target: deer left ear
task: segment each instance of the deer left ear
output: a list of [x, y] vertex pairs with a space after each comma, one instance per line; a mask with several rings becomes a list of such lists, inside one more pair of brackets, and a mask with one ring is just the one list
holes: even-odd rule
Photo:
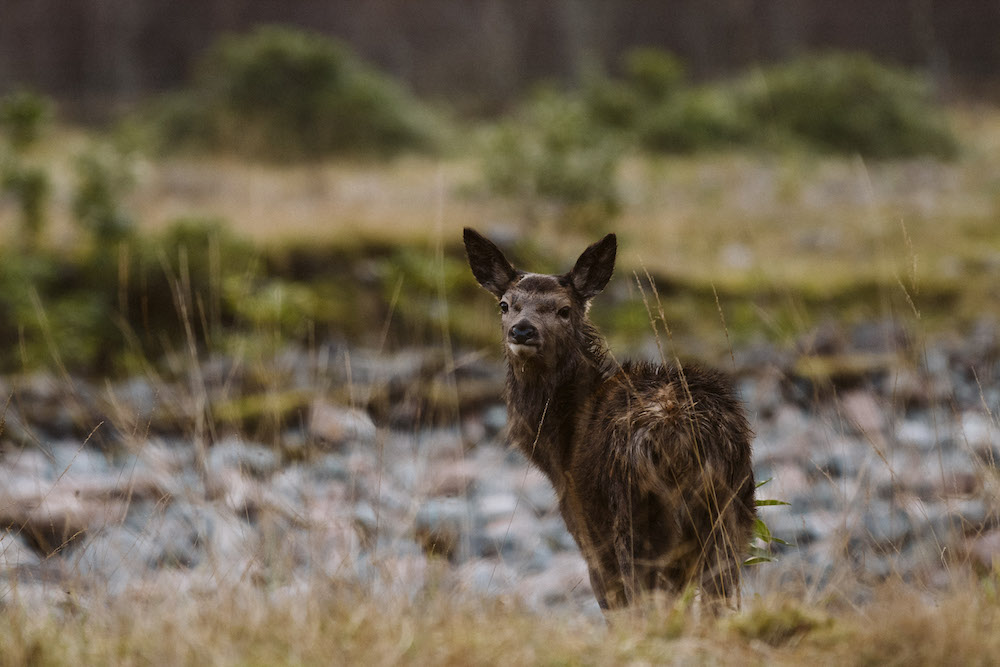
[[581, 254], [569, 276], [573, 286], [584, 299], [589, 300], [605, 288], [613, 273], [617, 249], [617, 243], [615, 234], [609, 234], [600, 241], [590, 246]]
[[470, 228], [465, 228], [463, 234], [464, 242], [470, 266], [477, 281], [500, 300], [518, 274], [497, 246], [474, 230]]

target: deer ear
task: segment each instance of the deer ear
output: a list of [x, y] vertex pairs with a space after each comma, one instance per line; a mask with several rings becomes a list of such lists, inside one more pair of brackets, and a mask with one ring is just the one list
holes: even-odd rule
[[581, 254], [569, 276], [573, 286], [583, 298], [589, 300], [605, 288], [611, 277], [614, 269], [617, 247], [616, 234], [609, 234], [600, 241], [590, 246]]
[[492, 293], [499, 299], [506, 292], [510, 285], [517, 276], [517, 272], [496, 245], [471, 228], [465, 228], [463, 235], [468, 260], [473, 273], [480, 285]]

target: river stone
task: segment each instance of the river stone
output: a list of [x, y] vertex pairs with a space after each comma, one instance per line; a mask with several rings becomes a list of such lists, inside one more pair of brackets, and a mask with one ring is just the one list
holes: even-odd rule
[[138, 533], [126, 526], [106, 526], [87, 537], [81, 547], [72, 553], [69, 560], [71, 573], [82, 583], [97, 586], [112, 595], [120, 593], [133, 581], [140, 581], [158, 561], [157, 557], [160, 547], [150, 536]]
[[442, 555], [451, 559], [458, 558], [463, 538], [467, 536], [470, 523], [470, 508], [463, 500], [455, 498], [437, 498], [426, 501], [419, 509], [414, 520], [414, 533], [426, 552], [433, 555]]
[[41, 559], [37, 553], [29, 547], [19, 535], [14, 532], [0, 530], [0, 572], [16, 569], [27, 566], [33, 566], [40, 563]]
[[995, 573], [1000, 566], [1000, 529], [993, 529], [991, 531], [973, 536], [967, 541], [966, 551], [974, 563], [982, 570], [989, 573]]
[[505, 406], [501, 404], [496, 404], [485, 409], [482, 416], [482, 421], [488, 437], [495, 437], [503, 431], [507, 422], [507, 411]]
[[280, 456], [272, 449], [263, 445], [244, 442], [237, 438], [228, 438], [213, 445], [208, 451], [208, 467], [214, 474], [226, 469], [235, 469], [255, 477], [266, 477], [279, 469], [281, 463]]
[[370, 416], [363, 410], [341, 406], [316, 399], [312, 404], [309, 417], [308, 430], [310, 435], [320, 441], [334, 445], [340, 445], [351, 441], [369, 444], [374, 442], [376, 438], [376, 428]]
[[883, 433], [887, 423], [886, 414], [887, 406], [881, 405], [870, 391], [856, 390], [847, 392], [841, 396], [841, 409], [844, 417], [860, 434], [870, 437]]
[[567, 604], [597, 606], [590, 584], [588, 569], [582, 558], [577, 554], [562, 553], [552, 557], [550, 567], [526, 577], [518, 583], [516, 589], [521, 597], [532, 607], [539, 610]]

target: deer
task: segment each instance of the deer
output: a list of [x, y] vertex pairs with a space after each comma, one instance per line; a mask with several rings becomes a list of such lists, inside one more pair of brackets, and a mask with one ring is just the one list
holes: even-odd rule
[[613, 277], [618, 238], [612, 233], [585, 249], [570, 272], [555, 276], [517, 270], [493, 242], [469, 227], [463, 235], [468, 261], [476, 281], [498, 300], [506, 365], [507, 444], [519, 449], [553, 484], [559, 509], [586, 562], [593, 592], [604, 613], [630, 608], [658, 595], [676, 596], [696, 590], [713, 614], [739, 604], [739, 575], [756, 516], [751, 451], [752, 431], [731, 379], [722, 372], [693, 365], [616, 360], [589, 316], [591, 302]]

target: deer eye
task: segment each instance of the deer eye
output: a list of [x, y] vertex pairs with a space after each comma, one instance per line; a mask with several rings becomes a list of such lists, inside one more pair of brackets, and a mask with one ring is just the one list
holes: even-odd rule
[[558, 310], [558, 316], [563, 319], [569, 319], [571, 310], [569, 306], [564, 306]]
[[503, 301], [501, 301], [499, 305], [500, 305], [500, 309], [501, 313], [506, 314], [508, 311], [509, 307], [507, 303]]

